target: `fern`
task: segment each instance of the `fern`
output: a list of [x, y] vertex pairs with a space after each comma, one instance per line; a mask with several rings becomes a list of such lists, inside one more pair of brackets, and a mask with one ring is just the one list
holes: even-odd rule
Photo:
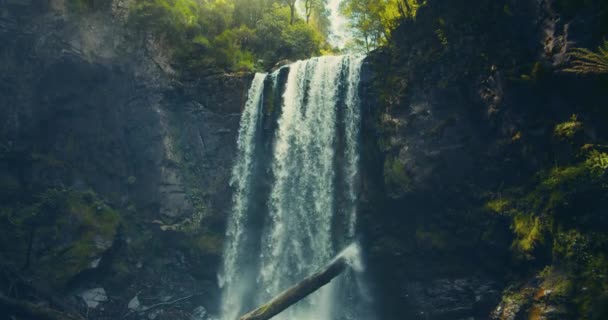
[[599, 47], [597, 52], [592, 51], [584, 48], [573, 48], [569, 54], [572, 59], [571, 62], [571, 67], [564, 69], [564, 71], [569, 72], [583, 74], [601, 74], [608, 73], [608, 41], [604, 41], [603, 45]]

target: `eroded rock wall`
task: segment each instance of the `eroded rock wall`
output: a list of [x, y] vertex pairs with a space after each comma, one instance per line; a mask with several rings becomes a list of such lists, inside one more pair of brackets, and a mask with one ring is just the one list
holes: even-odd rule
[[[522, 198], [498, 209], [487, 201], [505, 198], [511, 191], [524, 193], [551, 169], [581, 161], [580, 142], [556, 139], [555, 128], [575, 114], [585, 127], [577, 137], [595, 145], [606, 136], [602, 126], [606, 114], [596, 108], [607, 98], [601, 79], [562, 72], [568, 61], [567, 51], [574, 46], [594, 48], [601, 43], [601, 12], [605, 5], [600, 1], [585, 3], [562, 1], [427, 1], [415, 19], [403, 23], [393, 34], [389, 46], [371, 53], [366, 61], [363, 82], [363, 195], [361, 201], [362, 231], [382, 319], [489, 319], [491, 310], [499, 304], [504, 288], [526, 288], [531, 283], [541, 284], [546, 277], [537, 275], [540, 270], [560, 259], [550, 248], [557, 229], [580, 228], [575, 222], [554, 220], [553, 211], [563, 210], [565, 215], [588, 210], [572, 207], [539, 207], [528, 202], [545, 203], [543, 199], [555, 196], [546, 190]], [[588, 312], [574, 306], [572, 297], [551, 316], [563, 319]], [[531, 237], [531, 224], [521, 223], [526, 219], [540, 225], [553, 225]], [[515, 316], [527, 319], [529, 306], [522, 307]], [[601, 196], [589, 202], [600, 208], [605, 205]], [[573, 192], [581, 185], [568, 185], [567, 192]], [[601, 220], [597, 214], [589, 213], [588, 219]], [[600, 299], [590, 304], [601, 305]], [[567, 304], [570, 314], [563, 310]]]
[[[125, 310], [127, 303], [139, 292], [149, 298], [149, 304], [168, 298], [197, 294], [182, 310], [198, 304], [213, 308], [217, 294], [216, 273], [220, 259], [225, 218], [230, 206], [229, 180], [240, 116], [252, 75], [218, 75], [180, 82], [172, 69], [165, 50], [153, 40], [126, 27], [129, 1], [115, 1], [93, 12], [71, 13], [65, 1], [2, 1], [0, 7], [0, 173], [2, 193], [3, 270], [24, 268], [23, 276], [52, 295], [70, 297], [85, 289], [103, 286], [110, 297], [103, 312], [96, 309], [91, 312], [113, 318]], [[113, 210], [103, 232], [93, 227], [94, 221], [74, 224], [61, 217], [67, 216], [77, 220], [93, 218], [103, 207]], [[54, 230], [63, 228], [66, 233], [76, 227], [88, 232], [61, 239]], [[49, 255], [59, 252], [73, 258], [50, 262]], [[30, 220], [13, 220], [23, 216], [23, 207], [35, 213]], [[36, 215], [50, 217], [43, 223], [36, 223]], [[48, 203], [60, 203], [48, 210], [44, 209]], [[59, 273], [61, 281], [48, 280]], [[180, 316], [167, 311], [165, 317]]]

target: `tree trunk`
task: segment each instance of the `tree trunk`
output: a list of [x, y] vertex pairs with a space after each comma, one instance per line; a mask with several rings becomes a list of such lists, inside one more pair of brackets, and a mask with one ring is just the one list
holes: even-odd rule
[[323, 269], [311, 275], [292, 287], [284, 291], [262, 306], [242, 316], [239, 320], [267, 320], [278, 314], [292, 305], [301, 300], [330, 282], [333, 279], [342, 273], [346, 269], [347, 263], [344, 257], [340, 257]]
[[313, 8], [313, 0], [306, 0], [305, 3], [305, 7], [306, 21], [307, 25], [309, 23]]
[[32, 320], [84, 320], [80, 316], [68, 314], [52, 309], [36, 305], [29, 302], [13, 299], [0, 294], [0, 310], [6, 315], [13, 315], [22, 318]]
[[290, 25], [294, 25], [293, 24], [295, 20], [295, 0], [290, 0], [288, 6], [289, 4], [290, 12]]

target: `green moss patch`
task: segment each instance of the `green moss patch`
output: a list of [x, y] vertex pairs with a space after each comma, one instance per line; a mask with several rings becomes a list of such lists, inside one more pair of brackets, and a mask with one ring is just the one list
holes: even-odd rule
[[384, 180], [385, 186], [388, 192], [389, 196], [396, 198], [401, 197], [411, 189], [411, 178], [406, 170], [405, 166], [398, 158], [394, 157], [386, 157], [384, 164]]
[[0, 216], [2, 232], [6, 240], [11, 242], [0, 247], [3, 252], [16, 267], [25, 269], [42, 283], [50, 287], [62, 288], [75, 276], [85, 270], [92, 267], [92, 262], [111, 247], [122, 219], [119, 213], [108, 206], [92, 191], [83, 192], [66, 189], [49, 189], [33, 199], [33, 203], [24, 205], [18, 208], [6, 208], [2, 210]]

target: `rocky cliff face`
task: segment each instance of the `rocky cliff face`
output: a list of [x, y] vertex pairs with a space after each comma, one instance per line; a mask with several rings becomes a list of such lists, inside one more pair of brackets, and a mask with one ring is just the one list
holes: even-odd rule
[[[593, 234], [591, 225], [582, 226], [559, 218], [553, 212], [571, 215], [575, 212], [587, 212], [585, 206], [603, 207], [603, 197], [596, 197], [581, 207], [565, 205], [582, 185], [562, 183], [557, 173], [583, 158], [582, 143], [597, 144], [603, 142], [605, 113], [595, 107], [606, 101], [605, 80], [569, 74], [561, 71], [569, 58], [564, 54], [570, 47], [596, 47], [600, 42], [601, 18], [606, 6], [599, 0], [584, 4], [565, 1], [430, 1], [420, 10], [416, 19], [402, 24], [394, 33], [390, 46], [372, 53], [367, 59], [364, 89], [364, 138], [363, 162], [364, 195], [361, 205], [363, 226], [370, 266], [375, 279], [382, 319], [488, 319], [493, 308], [503, 301], [494, 314], [495, 319], [571, 319], [578, 317], [597, 317], [601, 312], [574, 302], [576, 295], [567, 295], [590, 289], [578, 278], [580, 288], [556, 294], [555, 286], [564, 285], [564, 273], [539, 271], [565, 268], [567, 258], [556, 251], [558, 241], [568, 242], [557, 230], [577, 229], [580, 234]], [[573, 140], [560, 138], [556, 126], [567, 121], [574, 113], [583, 128]], [[559, 180], [553, 189], [538, 185], [538, 179]], [[603, 304], [602, 300], [581, 296], [577, 298], [597, 307]], [[517, 199], [502, 207], [495, 206], [515, 194]], [[534, 294], [544, 290], [555, 294], [550, 298]], [[585, 213], [586, 219], [601, 220], [597, 214]], [[568, 197], [559, 198], [555, 190], [567, 191]], [[592, 181], [577, 177], [580, 184], [592, 185]], [[597, 249], [588, 249], [589, 254], [598, 254]], [[560, 200], [545, 202], [550, 196]]]
[[[0, 6], [0, 125], [0, 173], [2, 200], [2, 270], [23, 270], [23, 283], [12, 284], [17, 289], [48, 292], [52, 296], [70, 296], [95, 287], [104, 287], [109, 297], [103, 313], [97, 308], [89, 308], [112, 319], [128, 311], [127, 302], [138, 294], [143, 306], [194, 294], [185, 310], [199, 304], [210, 305], [216, 289], [215, 273], [220, 259], [224, 219], [230, 204], [229, 179], [240, 115], [251, 77], [247, 75], [220, 75], [196, 79], [187, 83], [177, 81], [161, 47], [124, 27], [127, 2], [117, 1], [93, 13], [70, 11], [69, 1], [1, 1]], [[154, 309], [156, 316], [173, 319], [172, 310]], [[1, 282], [9, 288], [15, 279], [7, 275]], [[26, 286], [32, 279], [37, 289]]]

